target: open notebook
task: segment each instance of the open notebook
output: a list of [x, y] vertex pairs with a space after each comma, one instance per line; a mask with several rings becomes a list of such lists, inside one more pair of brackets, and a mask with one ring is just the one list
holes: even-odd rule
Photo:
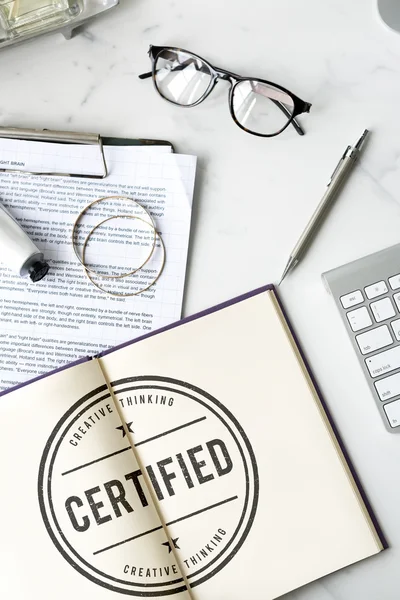
[[270, 285], [90, 360], [82, 361], [7, 393], [0, 400], [0, 446], [2, 473], [0, 556], [1, 560], [0, 595], [8, 600], [49, 598], [55, 591], [59, 600], [112, 599], [116, 594], [149, 597], [170, 596], [179, 600], [236, 600], [255, 597], [270, 600], [333, 571], [380, 552], [385, 543], [346, 459]]

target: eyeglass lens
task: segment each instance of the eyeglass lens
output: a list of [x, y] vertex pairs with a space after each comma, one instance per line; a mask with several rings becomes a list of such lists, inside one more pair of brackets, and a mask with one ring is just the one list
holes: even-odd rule
[[278, 88], [268, 85], [256, 80], [243, 80], [236, 84], [233, 91], [232, 105], [232, 109], [236, 119], [244, 128], [253, 132], [265, 135], [269, 135], [278, 133], [287, 125], [293, 114], [294, 108], [294, 101], [288, 94]]
[[208, 66], [202, 61], [196, 57], [185, 52], [171, 50], [169, 49], [161, 51], [156, 60], [154, 68], [155, 74], [155, 84], [160, 94], [165, 98], [170, 101], [183, 106], [190, 106], [198, 102], [206, 93], [212, 83], [213, 77]]

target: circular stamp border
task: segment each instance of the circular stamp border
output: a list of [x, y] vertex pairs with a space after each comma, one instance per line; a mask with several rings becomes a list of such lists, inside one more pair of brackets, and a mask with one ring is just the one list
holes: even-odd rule
[[[212, 406], [216, 405], [235, 427], [248, 453], [252, 470], [254, 491], [252, 503], [246, 526], [235, 546], [225, 558], [211, 571], [190, 585], [194, 587], [203, 583], [222, 569], [233, 557], [238, 551], [244, 542], [252, 526], [257, 509], [259, 496], [259, 481], [257, 463], [251, 444], [241, 425], [230, 411], [217, 399], [198, 387], [183, 381], [167, 377], [147, 375], [120, 379], [111, 383], [116, 395], [124, 392], [147, 387], [169, 391], [181, 394], [203, 405], [221, 420], [235, 441], [241, 455], [246, 474], [246, 498], [241, 517], [235, 531], [223, 551], [207, 564], [194, 573], [187, 575], [188, 580], [207, 569], [229, 549], [238, 533], [245, 517], [249, 498], [248, 467], [240, 442], [230, 426]], [[144, 584], [129, 582], [115, 578], [100, 571], [80, 556], [65, 537], [59, 525], [53, 509], [51, 498], [51, 485], [47, 491], [49, 505], [55, 527], [64, 543], [77, 558], [92, 571], [96, 572], [106, 579], [125, 585], [130, 585], [143, 588], [139, 590], [125, 589], [101, 580], [78, 564], [71, 555], [66, 552], [55, 535], [47, 514], [43, 497], [44, 493], [44, 474], [51, 446], [56, 436], [69, 418], [86, 402], [103, 391], [108, 392], [86, 407], [84, 411], [103, 400], [110, 397], [107, 386], [101, 386], [79, 399], [61, 418], [53, 430], [46, 444], [40, 464], [38, 476], [38, 495], [41, 514], [46, 528], [55, 546], [71, 566], [84, 576], [96, 584], [116, 592], [134, 596], [151, 597], [172, 595], [186, 590], [186, 585], [178, 587], [156, 591], [143, 590]], [[174, 389], [163, 386], [151, 385], [152, 381], [179, 386], [198, 394], [200, 398], [188, 394], [180, 389]], [[48, 481], [50, 481], [54, 460], [54, 454], [58, 449], [63, 440], [62, 436], [57, 443], [50, 462]], [[140, 382], [149, 382], [148, 386], [136, 386], [126, 387], [122, 390], [114, 389], [120, 386]], [[152, 584], [155, 587], [172, 585], [183, 581], [183, 578], [169, 582]], [[83, 411], [76, 414], [74, 421], [82, 415]], [[205, 398], [210, 402], [211, 406], [204, 402], [201, 397]]]

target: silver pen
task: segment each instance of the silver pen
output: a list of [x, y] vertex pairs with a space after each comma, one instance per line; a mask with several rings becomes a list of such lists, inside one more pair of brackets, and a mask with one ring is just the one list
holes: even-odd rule
[[351, 172], [359, 156], [369, 131], [366, 128], [360, 138], [354, 146], [348, 146], [345, 151], [333, 173], [327, 185], [327, 189], [296, 245], [292, 251], [288, 261], [278, 285], [280, 285], [287, 274], [295, 268], [310, 245], [319, 228], [328, 209], [332, 204], [343, 184]]

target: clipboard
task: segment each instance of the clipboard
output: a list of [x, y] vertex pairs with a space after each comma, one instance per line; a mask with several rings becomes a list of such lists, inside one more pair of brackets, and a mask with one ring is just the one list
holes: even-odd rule
[[76, 173], [50, 173], [26, 171], [21, 171], [20, 169], [0, 168], [0, 172], [23, 172], [31, 174], [35, 174], [68, 177], [82, 177], [96, 179], [105, 179], [108, 175], [108, 168], [106, 158], [104, 152], [104, 146], [114, 145], [119, 146], [170, 146], [174, 153], [174, 146], [169, 142], [164, 140], [103, 137], [99, 134], [90, 133], [70, 132], [56, 130], [40, 129], [33, 129], [6, 127], [0, 127], [0, 138], [15, 139], [27, 141], [50, 142], [56, 143], [75, 144], [94, 145], [98, 146], [103, 172], [98, 175], [94, 174]]

